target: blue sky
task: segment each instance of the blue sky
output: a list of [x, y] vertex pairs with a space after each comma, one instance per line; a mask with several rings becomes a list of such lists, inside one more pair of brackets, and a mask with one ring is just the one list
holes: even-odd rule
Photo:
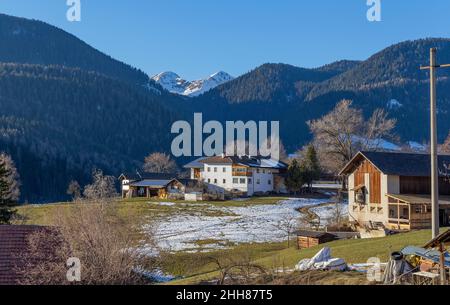
[[162, 71], [174, 71], [188, 79], [197, 79], [223, 69], [236, 77], [266, 62], [282, 62], [304, 67], [315, 67], [341, 59], [364, 59], [387, 46], [404, 40], [431, 37], [450, 37], [450, 0], [382, 0], [382, 22], [369, 23], [366, 18], [367, 7], [366, 0], [276, 0], [193, 0], [189, 1], [175, 0], [82, 0], [82, 22], [71, 23], [66, 20], [66, 0], [0, 0], [0, 12], [12, 15], [42, 20], [59, 27], [77, 36], [105, 53], [139, 68], [152, 75]]

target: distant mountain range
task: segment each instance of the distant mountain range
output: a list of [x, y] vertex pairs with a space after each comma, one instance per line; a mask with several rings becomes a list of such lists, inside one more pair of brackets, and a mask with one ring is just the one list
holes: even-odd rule
[[[100, 52], [72, 35], [45, 23], [0, 14], [0, 150], [10, 153], [17, 164], [23, 182], [22, 201], [41, 202], [68, 199], [65, 193], [69, 180], [76, 179], [82, 184], [88, 183], [91, 170], [99, 167], [109, 174], [117, 175], [122, 171], [133, 171], [141, 167], [145, 154], [158, 151], [170, 152], [171, 135], [170, 129], [173, 122], [180, 119], [192, 121], [194, 112], [202, 112], [205, 120], [249, 120], [280, 121], [281, 138], [287, 150], [292, 153], [312, 139], [306, 124], [308, 120], [319, 118], [328, 112], [342, 99], [352, 99], [355, 106], [361, 108], [367, 117], [375, 108], [385, 108], [391, 117], [398, 120], [396, 131], [403, 143], [413, 141], [417, 147], [428, 140], [429, 100], [429, 84], [427, 71], [419, 71], [419, 66], [428, 63], [429, 48], [438, 47], [438, 62], [450, 63], [450, 39], [438, 38], [403, 42], [387, 48], [363, 61], [341, 61], [313, 69], [301, 68], [286, 64], [265, 64], [235, 79], [222, 72], [200, 81], [184, 81], [174, 73], [163, 73], [152, 78], [141, 71]], [[439, 137], [442, 142], [450, 130], [450, 70], [443, 69], [438, 72], [438, 109]]]
[[192, 81], [188, 81], [182, 78], [174, 72], [164, 72], [156, 75], [152, 77], [152, 81], [153, 80], [160, 85], [169, 92], [181, 95], [192, 97], [198, 96], [216, 87], [234, 79], [232, 76], [225, 72], [220, 71], [204, 79]]

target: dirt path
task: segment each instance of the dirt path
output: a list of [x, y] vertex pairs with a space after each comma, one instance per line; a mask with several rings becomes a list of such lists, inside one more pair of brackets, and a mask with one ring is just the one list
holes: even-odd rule
[[335, 202], [325, 202], [323, 203], [311, 206], [307, 206], [299, 208], [298, 211], [299, 212], [304, 215], [305, 215], [307, 221], [313, 221], [319, 218], [319, 216], [315, 213], [312, 210], [312, 209], [322, 207], [328, 206], [336, 204]]

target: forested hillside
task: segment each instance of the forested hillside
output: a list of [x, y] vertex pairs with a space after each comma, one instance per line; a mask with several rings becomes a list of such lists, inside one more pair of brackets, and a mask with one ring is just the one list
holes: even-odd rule
[[[23, 200], [44, 200], [61, 198], [70, 180], [77, 179], [82, 183], [86, 182], [93, 168], [100, 168], [112, 174], [117, 174], [123, 170], [130, 170], [139, 167], [145, 155], [152, 151], [167, 151], [170, 146], [170, 127], [176, 116], [161, 104], [161, 96], [151, 94], [144, 89], [138, 90], [135, 86], [92, 72], [88, 72], [78, 69], [49, 66], [14, 64], [0, 64], [0, 139], [1, 149], [11, 153], [18, 166], [23, 184]], [[170, 100], [170, 96], [164, 96], [164, 102]]]
[[[282, 64], [266, 64], [197, 98], [193, 99], [190, 106], [198, 111], [202, 109], [211, 117], [215, 116], [222, 120], [229, 119], [280, 120], [282, 139], [286, 147], [291, 151], [306, 143], [311, 137], [306, 122], [321, 116], [331, 110], [337, 102], [343, 99], [352, 99], [356, 107], [362, 108], [367, 116], [376, 108], [384, 108], [389, 112], [390, 116], [399, 120], [395, 131], [403, 141], [426, 142], [429, 136], [428, 126], [429, 114], [429, 73], [419, 70], [419, 66], [429, 64], [429, 48], [438, 47], [439, 61], [445, 63], [450, 62], [450, 39], [425, 39], [404, 42], [385, 49], [364, 61], [342, 61], [314, 69], [304, 69]], [[440, 141], [444, 140], [450, 130], [450, 84], [449, 80], [450, 70], [443, 70], [438, 75], [439, 110], [438, 117]]]
[[112, 77], [130, 82], [134, 84], [146, 85], [149, 81], [148, 76], [143, 72], [124, 63], [118, 61], [90, 46], [76, 37], [60, 29], [40, 21], [21, 18], [0, 14], [0, 62], [19, 63], [25, 63], [47, 65], [58, 65], [83, 69], [89, 71], [95, 71]]

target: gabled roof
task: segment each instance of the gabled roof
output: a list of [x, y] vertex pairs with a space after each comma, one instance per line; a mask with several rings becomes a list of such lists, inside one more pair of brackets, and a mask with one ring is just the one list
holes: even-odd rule
[[333, 234], [325, 232], [313, 231], [307, 231], [301, 230], [296, 232], [296, 235], [300, 237], [320, 238], [325, 237], [332, 237], [336, 238], [337, 236]]
[[426, 249], [439, 247], [439, 246], [441, 243], [446, 244], [450, 242], [450, 230], [447, 230], [432, 240], [427, 243], [424, 247]]
[[[56, 230], [48, 227], [15, 225], [0, 225], [0, 285], [14, 285], [19, 284], [23, 277], [20, 269], [25, 267], [27, 263], [37, 264], [40, 262], [36, 261], [30, 262], [25, 255], [30, 252], [29, 237], [36, 233], [42, 231], [48, 232], [48, 234], [55, 234]], [[42, 249], [47, 252], [43, 255], [49, 259], [56, 256], [56, 249], [57, 245], [50, 245], [46, 249]]]
[[201, 161], [205, 159], [206, 159], [206, 157], [202, 157], [200, 158], [199, 158], [185, 165], [184, 168], [203, 168], [204, 166], [204, 165]]
[[[372, 163], [376, 168], [386, 175], [390, 175], [424, 177], [429, 177], [431, 174], [431, 158], [429, 154], [408, 153], [394, 152], [359, 152], [342, 170], [339, 174], [343, 175], [352, 173], [364, 159], [365, 159]], [[450, 155], [439, 155], [438, 160], [439, 171], [442, 176], [446, 171], [445, 166], [450, 164]]]
[[191, 187], [189, 186], [195, 187], [201, 184], [199, 180], [195, 179], [191, 179], [187, 178], [185, 179], [177, 179], [182, 185], [186, 187]]
[[141, 180], [130, 183], [129, 185], [135, 187], [146, 187], [158, 189], [164, 188], [172, 182], [176, 180], [175, 179], [165, 180], [157, 180], [143, 179], [145, 180]]
[[124, 173], [119, 176], [119, 180], [121, 179], [125, 179], [133, 181], [146, 180], [171, 180], [176, 178], [178, 174], [174, 173], [134, 173], [136, 174], [128, 173]]
[[256, 168], [279, 169], [283, 169], [287, 168], [287, 164], [283, 162], [272, 159], [270, 157], [254, 156], [215, 156], [213, 157], [205, 158], [199, 161], [200, 163], [207, 164], [217, 164], [238, 165], [248, 167]]

